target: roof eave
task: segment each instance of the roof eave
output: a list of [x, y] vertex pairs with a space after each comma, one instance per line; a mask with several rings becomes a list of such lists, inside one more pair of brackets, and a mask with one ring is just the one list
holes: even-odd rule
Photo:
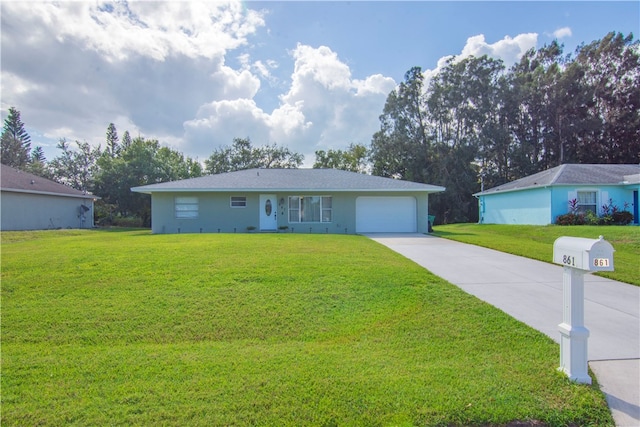
[[221, 192], [228, 193], [232, 192], [241, 193], [241, 192], [248, 193], [283, 192], [329, 192], [333, 193], [344, 192], [416, 192], [437, 193], [445, 191], [444, 187], [433, 186], [435, 188], [423, 189], [362, 189], [358, 188], [352, 189], [320, 188], [224, 188], [220, 189], [204, 188], [173, 188], [151, 189], [146, 189], [143, 187], [133, 187], [130, 191], [147, 194], [157, 193], [196, 192]]
[[627, 183], [556, 183], [544, 185], [521, 187], [509, 189], [492, 191], [493, 190], [488, 190], [484, 192], [475, 193], [472, 195], [476, 197], [494, 194], [500, 194], [518, 191], [554, 187], [586, 187], [609, 186], [623, 186], [630, 185]]
[[88, 194], [74, 194], [51, 192], [42, 191], [26, 190], [10, 188], [0, 188], [1, 191], [21, 193], [30, 194], [43, 195], [63, 197], [79, 198], [88, 199], [100, 199], [100, 197], [94, 195]]
[[531, 186], [514, 188], [510, 189], [500, 190], [489, 190], [482, 192], [474, 193], [473, 196], [476, 197], [489, 195], [494, 194], [501, 194], [513, 192], [518, 191], [547, 188], [555, 185], [541, 185], [539, 186]]

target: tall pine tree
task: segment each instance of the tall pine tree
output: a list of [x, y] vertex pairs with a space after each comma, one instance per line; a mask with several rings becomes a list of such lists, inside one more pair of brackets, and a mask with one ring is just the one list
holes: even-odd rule
[[5, 120], [1, 140], [1, 163], [7, 165], [21, 169], [25, 168], [30, 163], [31, 139], [25, 129], [20, 117], [20, 112], [13, 107], [10, 107], [8, 116]]
[[120, 149], [119, 144], [118, 145], [119, 140], [116, 128], [114, 124], [110, 123], [108, 126], [106, 136], [106, 153], [112, 157], [116, 157], [119, 153]]

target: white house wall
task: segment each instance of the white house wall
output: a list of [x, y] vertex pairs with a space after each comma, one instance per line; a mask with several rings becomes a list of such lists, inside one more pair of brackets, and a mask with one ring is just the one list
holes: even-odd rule
[[[93, 228], [93, 204], [91, 200], [81, 198], [2, 191], [1, 196], [1, 229], [5, 231], [10, 230], [33, 230], [67, 228]], [[79, 208], [83, 204], [91, 209], [84, 214], [84, 222], [79, 214]]]
[[490, 224], [514, 224], [545, 225], [550, 223], [551, 213], [551, 201], [550, 190], [546, 188], [507, 192], [503, 193], [480, 196], [480, 222]]
[[[152, 232], [158, 234], [171, 233], [243, 233], [248, 231], [248, 226], [259, 230], [259, 193], [226, 192], [222, 193], [204, 192], [154, 192], [152, 196]], [[309, 233], [354, 234], [356, 230], [356, 197], [361, 196], [410, 196], [416, 198], [416, 229], [422, 233], [428, 232], [428, 195], [423, 192], [368, 192], [364, 193], [348, 192], [286, 192], [268, 191], [267, 193], [276, 195], [277, 219], [278, 227], [287, 227], [287, 232]], [[332, 221], [327, 223], [290, 223], [288, 216], [288, 196], [332, 196]], [[198, 197], [198, 217], [193, 219], [175, 219], [175, 197]], [[230, 196], [245, 196], [247, 201], [245, 208], [230, 207]]]

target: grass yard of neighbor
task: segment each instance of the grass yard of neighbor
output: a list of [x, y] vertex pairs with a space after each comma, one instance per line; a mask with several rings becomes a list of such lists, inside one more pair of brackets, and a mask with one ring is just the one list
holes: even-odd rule
[[395, 425], [406, 426], [505, 425], [517, 421], [554, 426], [613, 426], [611, 415], [598, 385], [574, 384], [558, 371], [559, 346], [550, 339], [384, 247], [362, 236], [273, 234], [206, 234], [152, 235], [147, 231], [62, 230], [35, 232], [5, 232], [1, 234], [2, 376], [2, 426], [131, 425], [313, 425]]
[[614, 247], [614, 271], [595, 273], [604, 277], [640, 286], [640, 227], [636, 226], [559, 226], [555, 225], [541, 226], [480, 224], [452, 224], [435, 226], [434, 235], [445, 238], [476, 245], [551, 263], [553, 258], [553, 243], [559, 237], [563, 236], [580, 237], [596, 239], [601, 235]]

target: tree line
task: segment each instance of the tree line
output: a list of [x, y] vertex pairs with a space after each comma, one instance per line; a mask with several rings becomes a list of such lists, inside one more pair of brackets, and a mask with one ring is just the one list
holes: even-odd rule
[[[477, 221], [477, 204], [473, 193], [565, 163], [640, 163], [640, 44], [630, 36], [610, 32], [602, 39], [577, 48], [574, 56], [564, 54], [562, 46], [556, 42], [525, 53], [518, 63], [507, 69], [502, 61], [483, 56], [449, 60], [441, 71], [427, 82], [420, 67], [411, 68], [397, 88], [388, 95], [380, 120], [380, 130], [373, 135], [370, 145], [351, 143], [346, 150], [316, 150], [314, 168], [334, 168], [445, 186], [446, 191], [430, 199], [430, 210], [440, 223]], [[162, 145], [156, 139], [132, 138], [126, 131], [120, 139], [113, 123], [107, 127], [104, 149], [77, 140], [73, 145], [61, 138], [57, 147], [62, 153], [51, 161], [46, 160], [40, 147], [32, 149], [18, 110], [12, 107], [4, 124], [2, 136], [2, 163], [29, 171], [101, 197], [96, 207], [97, 223], [106, 224], [133, 217], [145, 225], [150, 224], [150, 201], [147, 195], [130, 192], [131, 187], [257, 167], [297, 168], [303, 164], [304, 156], [276, 144], [255, 147], [249, 138], [235, 138], [230, 146], [217, 148], [203, 163]]]
[[11, 106], [3, 127], [1, 156], [2, 163], [61, 183], [81, 191], [99, 196], [99, 200], [95, 204], [96, 225], [119, 225], [150, 226], [150, 199], [148, 195], [130, 192], [131, 187], [197, 177], [207, 174], [213, 174], [257, 167], [296, 168], [302, 164], [304, 156], [274, 144], [256, 148], [249, 139], [236, 138], [231, 146], [216, 149], [204, 162], [204, 166], [197, 160], [187, 156], [176, 150], [160, 145], [159, 140], [140, 137], [132, 138], [127, 130], [120, 139], [114, 123], [108, 125], [103, 149], [101, 144], [96, 147], [87, 142], [76, 141], [72, 144], [62, 137], [56, 146], [62, 153], [50, 161], [46, 160], [41, 147], [31, 148], [31, 140], [20, 117], [20, 111]]
[[578, 47], [574, 56], [563, 54], [562, 46], [554, 42], [539, 49], [526, 52], [518, 63], [506, 70], [502, 61], [483, 56], [449, 60], [444, 68], [426, 84], [420, 68], [413, 68], [406, 73], [404, 81], [388, 96], [380, 121], [380, 129], [373, 137], [369, 156], [374, 174], [445, 186], [448, 191], [434, 197], [430, 209], [443, 222], [459, 222], [478, 221], [477, 202], [472, 194], [565, 163], [618, 163], [635, 164], [640, 162], [640, 45], [629, 35], [609, 33], [603, 39]]

